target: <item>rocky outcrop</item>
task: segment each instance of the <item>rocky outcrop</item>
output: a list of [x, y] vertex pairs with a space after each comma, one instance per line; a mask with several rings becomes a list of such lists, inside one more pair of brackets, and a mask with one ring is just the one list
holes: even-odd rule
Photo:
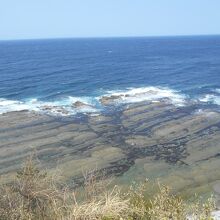
[[90, 107], [88, 108], [93, 108], [93, 106], [82, 102], [81, 101], [77, 101], [73, 103], [72, 106], [74, 108], [85, 108]]
[[[168, 184], [174, 185], [174, 188], [180, 189], [186, 189], [194, 193], [196, 188], [203, 186], [204, 191], [210, 190], [210, 185], [220, 179], [219, 166], [220, 168], [220, 157], [218, 156], [220, 151], [220, 113], [214, 111], [210, 109], [202, 111], [198, 111], [198, 106], [194, 105], [182, 107], [176, 107], [163, 101], [154, 103], [145, 102], [126, 105], [122, 108], [118, 109], [111, 113], [94, 116], [88, 115], [83, 118], [75, 117], [66, 117], [62, 120], [56, 117], [30, 112], [16, 112], [0, 115], [0, 153], [0, 174], [4, 174], [5, 177], [16, 170], [22, 163], [25, 158], [34, 150], [37, 154], [42, 166], [47, 166], [52, 170], [58, 167], [62, 170], [64, 180], [69, 181], [75, 180], [79, 185], [82, 180], [82, 172], [86, 170], [96, 168], [110, 176], [115, 175], [117, 183], [122, 183], [132, 179], [161, 178]], [[121, 98], [117, 96], [115, 97], [107, 98], [102, 102], [107, 105]], [[82, 102], [75, 102], [73, 108], [83, 108], [89, 106]], [[44, 106], [44, 109], [49, 111], [53, 110], [60, 111], [59, 107]]]
[[121, 96], [112, 95], [110, 96], [102, 96], [99, 101], [101, 101], [99, 102], [103, 105], [110, 105], [117, 101], [121, 100]]
[[44, 105], [45, 106], [41, 106], [40, 109], [40, 110], [45, 112], [59, 114], [64, 115], [68, 115], [69, 113], [65, 108], [60, 106], [56, 106]]

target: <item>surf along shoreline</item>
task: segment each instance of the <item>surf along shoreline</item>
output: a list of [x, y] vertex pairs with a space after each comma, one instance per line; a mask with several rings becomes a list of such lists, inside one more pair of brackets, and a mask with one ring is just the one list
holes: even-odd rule
[[[75, 115], [68, 115], [64, 117], [57, 115], [47, 114], [43, 111], [37, 111], [24, 109], [20, 111], [12, 111], [0, 115], [0, 137], [1, 141], [0, 172], [3, 181], [7, 181], [20, 166], [27, 156], [32, 152], [36, 152], [42, 167], [46, 167], [52, 172], [59, 168], [62, 172], [63, 181], [70, 182], [74, 181], [77, 186], [83, 182], [82, 170], [95, 169], [105, 172], [107, 176], [116, 176], [116, 184], [128, 184], [133, 180], [140, 181], [146, 178], [153, 179], [159, 178], [162, 182], [172, 187], [186, 196], [194, 195], [195, 193], [207, 195], [214, 192], [219, 202], [219, 185], [220, 175], [218, 171], [220, 164], [219, 156], [220, 142], [220, 113], [211, 108], [202, 108], [201, 104], [194, 102], [185, 102], [179, 94], [174, 93], [172, 99], [167, 96], [158, 96], [157, 91], [151, 89], [141, 93], [136, 92], [134, 97], [134, 90], [127, 91], [127, 93], [116, 92], [100, 97], [99, 101], [109, 111], [89, 112], [85, 115], [82, 111]], [[93, 108], [90, 104], [75, 100], [73, 104], [76, 109]], [[143, 100], [147, 93], [148, 97]]]

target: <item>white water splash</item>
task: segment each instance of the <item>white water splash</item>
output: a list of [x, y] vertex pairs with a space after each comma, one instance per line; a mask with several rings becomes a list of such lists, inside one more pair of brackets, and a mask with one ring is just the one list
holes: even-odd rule
[[149, 86], [151, 87], [132, 88], [122, 91], [121, 90], [115, 91], [110, 91], [104, 96], [116, 96], [120, 97], [117, 101], [117, 102], [126, 103], [133, 103], [145, 101], [158, 101], [162, 99], [166, 99], [170, 101], [170, 103], [171, 103], [178, 106], [182, 106], [185, 104], [186, 100], [186, 96], [183, 94], [181, 94], [175, 90], [163, 87], [155, 87]]

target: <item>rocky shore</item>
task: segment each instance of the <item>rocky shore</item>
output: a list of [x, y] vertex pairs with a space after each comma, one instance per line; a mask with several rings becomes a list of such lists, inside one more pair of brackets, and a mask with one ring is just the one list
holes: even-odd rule
[[[120, 184], [128, 184], [133, 180], [155, 179], [159, 178], [161, 181], [170, 185], [187, 196], [196, 193], [216, 192], [216, 196], [220, 196], [220, 174], [219, 170], [220, 164], [220, 113], [211, 109], [200, 110], [199, 105], [193, 104], [181, 107], [177, 107], [164, 101], [156, 102], [142, 102], [134, 104], [126, 104], [107, 113], [101, 113], [97, 115], [79, 115], [72, 117], [59, 117], [28, 111], [13, 112], [0, 115], [0, 167], [1, 181], [7, 181], [10, 177], [20, 166], [27, 156], [35, 151], [41, 165], [48, 168], [51, 172], [60, 170], [63, 180], [80, 184], [82, 180], [82, 173], [92, 169], [104, 172], [108, 176], [116, 176], [116, 182]], [[110, 106], [112, 101], [117, 98], [103, 98], [102, 103]], [[78, 102], [73, 105], [78, 108], [84, 107], [83, 103]]]

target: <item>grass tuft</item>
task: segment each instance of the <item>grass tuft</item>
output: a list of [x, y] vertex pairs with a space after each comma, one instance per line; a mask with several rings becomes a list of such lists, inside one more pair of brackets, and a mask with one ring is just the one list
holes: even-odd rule
[[211, 220], [211, 213], [215, 208], [214, 198], [209, 199], [204, 203], [198, 199], [192, 204], [185, 202], [181, 197], [172, 194], [170, 188], [164, 185], [156, 184], [158, 188], [158, 192], [152, 195], [146, 194], [150, 183], [147, 181], [143, 183], [133, 184], [126, 191], [117, 186], [109, 188], [109, 182], [105, 179], [97, 180], [93, 172], [88, 173], [84, 176], [85, 180], [84, 184], [80, 189], [72, 190], [59, 184], [56, 178], [47, 174], [47, 172], [39, 170], [34, 164], [31, 157], [26, 162], [21, 170], [17, 174], [15, 180], [10, 184], [5, 184], [0, 186], [0, 220], [126, 220], [185, 220], [189, 219], [194, 220]]

